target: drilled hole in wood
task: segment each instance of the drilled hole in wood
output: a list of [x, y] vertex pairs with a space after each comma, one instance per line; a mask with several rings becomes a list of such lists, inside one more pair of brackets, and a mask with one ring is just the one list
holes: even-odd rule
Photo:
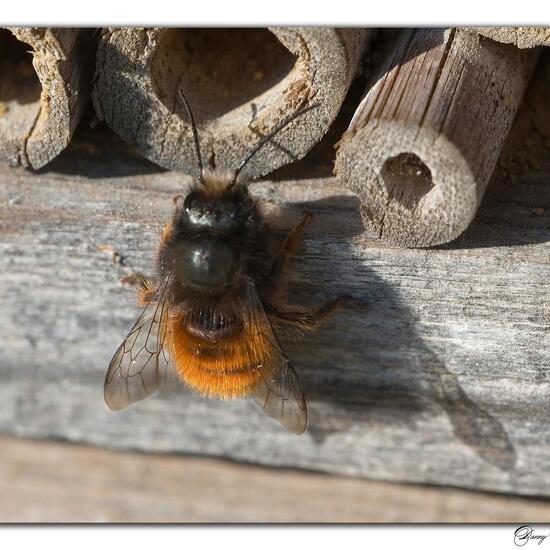
[[432, 190], [434, 186], [430, 169], [418, 156], [412, 153], [401, 153], [399, 155], [386, 159], [382, 166], [381, 173], [382, 180], [392, 200], [396, 201], [406, 208], [411, 209], [416, 208], [422, 199]]
[[40, 110], [41, 84], [32, 64], [32, 53], [33, 49], [30, 45], [20, 41], [9, 31], [5, 29], [0, 29], [0, 141], [8, 141], [15, 140], [28, 134], [33, 126]]
[[185, 118], [185, 111], [177, 98], [179, 88], [184, 91], [192, 108], [197, 124], [224, 116], [229, 113], [250, 121], [257, 110], [281, 98], [283, 91], [300, 76], [295, 69], [296, 58], [285, 49], [273, 34], [265, 29], [169, 29], [164, 32], [152, 60], [151, 75], [156, 95], [171, 112], [176, 112], [181, 118]]

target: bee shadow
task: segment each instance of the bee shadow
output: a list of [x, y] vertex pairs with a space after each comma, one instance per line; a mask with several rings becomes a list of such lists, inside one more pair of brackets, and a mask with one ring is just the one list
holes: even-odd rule
[[[455, 436], [475, 451], [482, 459], [504, 471], [513, 470], [517, 454], [500, 422], [470, 398], [463, 389], [457, 376], [451, 372], [423, 340], [416, 330], [418, 319], [401, 301], [394, 287], [366, 265], [365, 254], [357, 252], [363, 230], [357, 197], [342, 195], [320, 200], [292, 204], [297, 211], [308, 210], [316, 215], [306, 233], [303, 256], [291, 262], [288, 282], [290, 303], [300, 303], [314, 308], [324, 301], [337, 295], [349, 295], [367, 305], [367, 309], [344, 309], [337, 312], [311, 335], [307, 336], [305, 345], [287, 340], [285, 344], [296, 361], [309, 404], [310, 415], [309, 432], [319, 444], [333, 433], [349, 429], [358, 424], [372, 426], [373, 431], [379, 426], [402, 425], [414, 430], [421, 418], [444, 411], [450, 421]], [[373, 248], [373, 261], [377, 254]]]

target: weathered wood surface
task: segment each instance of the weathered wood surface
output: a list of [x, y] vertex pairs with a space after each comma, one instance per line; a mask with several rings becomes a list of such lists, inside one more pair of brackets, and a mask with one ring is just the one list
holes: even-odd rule
[[283, 340], [303, 382], [310, 408], [310, 425], [303, 437], [289, 435], [248, 400], [231, 403], [203, 400], [184, 390], [171, 396], [152, 398], [116, 414], [103, 404], [102, 382], [110, 357], [138, 313], [133, 290], [123, 283], [133, 271], [149, 272], [158, 231], [173, 209], [172, 198], [190, 180], [177, 174], [165, 172], [124, 153], [108, 135], [76, 140], [50, 168], [37, 175], [18, 169], [0, 169], [0, 335], [3, 345], [0, 366], [0, 431], [44, 438], [53, 437], [114, 447], [213, 455], [277, 466], [291, 466], [386, 480], [430, 483], [534, 495], [550, 495], [550, 354], [550, 317], [548, 285], [550, 270], [550, 120], [546, 98], [550, 64], [548, 58], [526, 97], [492, 183], [472, 226], [453, 244], [429, 250], [400, 250], [364, 238], [358, 200], [330, 177], [330, 163], [315, 156], [251, 186], [251, 192], [264, 201], [267, 214], [277, 214], [277, 228], [291, 228], [306, 208], [316, 213], [301, 250], [290, 266], [289, 297], [296, 302], [315, 304], [342, 291], [369, 302], [370, 312], [342, 311], [318, 331], [298, 342]]
[[338, 29], [325, 27], [287, 28], [265, 29], [164, 29], [118, 28], [105, 30], [98, 49], [94, 101], [98, 114], [116, 132], [151, 160], [166, 168], [181, 170], [188, 174], [197, 174], [197, 163], [189, 121], [178, 91], [184, 90], [194, 113], [205, 164], [233, 171], [255, 144], [284, 120], [304, 107], [314, 104], [318, 107], [298, 118], [257, 154], [244, 171], [250, 175], [258, 176], [304, 156], [323, 136], [336, 116], [356, 71], [367, 35], [367, 29]]
[[513, 121], [530, 76], [536, 53], [501, 44], [455, 29], [409, 29], [401, 32], [394, 41], [389, 40], [387, 57], [366, 89], [366, 93], [340, 143], [335, 171], [344, 185], [359, 195], [362, 203], [361, 212], [369, 236], [400, 246], [417, 247], [433, 246], [451, 241], [466, 229], [474, 217]]
[[520, 48], [533, 48], [539, 46], [550, 46], [550, 27], [546, 26], [524, 26], [522, 27], [506, 26], [504, 27], [474, 27], [464, 28], [469, 32], [474, 32], [502, 43], [511, 44]]
[[286, 522], [514, 522], [550, 522], [550, 503], [545, 501], [442, 488], [367, 481], [293, 470], [264, 468], [251, 465], [241, 465], [217, 459], [120, 452], [53, 442], [41, 442], [2, 437], [0, 441], [0, 483], [7, 498], [0, 500], [0, 522]]
[[0, 158], [12, 164], [41, 168], [58, 155], [68, 144], [88, 102], [93, 72], [93, 54], [95, 50], [89, 29], [63, 28], [20, 28], [0, 29], [0, 46], [2, 50], [0, 57]]

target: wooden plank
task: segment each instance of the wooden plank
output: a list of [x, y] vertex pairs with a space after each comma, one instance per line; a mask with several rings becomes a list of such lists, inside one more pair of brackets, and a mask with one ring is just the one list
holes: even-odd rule
[[1, 437], [0, 442], [0, 480], [3, 490], [11, 498], [0, 501], [0, 522], [343, 522], [549, 522], [550, 504], [545, 501], [472, 492], [462, 490], [387, 483], [330, 476], [317, 473], [243, 465], [215, 459], [119, 452], [52, 442], [40, 442]]
[[[462, 237], [450, 245], [428, 250], [400, 250], [364, 239], [358, 200], [329, 176], [316, 156], [250, 186], [279, 230], [292, 227], [306, 207], [316, 215], [289, 270], [289, 298], [310, 305], [343, 291], [370, 303], [370, 312], [340, 311], [318, 331], [299, 341], [283, 340], [303, 382], [310, 409], [310, 426], [301, 438], [288, 434], [247, 400], [228, 403], [204, 400], [183, 389], [170, 397], [151, 398], [117, 414], [106, 409], [102, 396], [102, 380], [110, 357], [138, 313], [132, 289], [122, 282], [133, 271], [150, 272], [158, 231], [172, 210], [172, 195], [183, 190], [188, 178], [160, 170], [122, 151], [106, 133], [91, 141], [83, 135], [47, 170], [37, 175], [18, 169], [0, 168], [0, 327], [4, 352], [0, 359], [0, 431], [44, 438], [53, 437], [114, 447], [211, 455], [276, 466], [291, 466], [384, 480], [431, 483], [532, 495], [550, 495], [549, 371], [550, 331], [548, 284], [550, 264], [550, 160], [544, 140], [543, 116], [534, 116], [528, 101], [517, 142], [537, 141], [522, 153], [514, 146], [489, 188], [475, 221]], [[513, 173], [527, 161], [535, 169]]]

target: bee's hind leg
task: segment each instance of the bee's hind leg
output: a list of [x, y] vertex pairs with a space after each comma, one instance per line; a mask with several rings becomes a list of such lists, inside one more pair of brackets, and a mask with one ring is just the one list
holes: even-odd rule
[[272, 319], [279, 322], [292, 325], [302, 329], [313, 329], [335, 311], [338, 307], [347, 307], [363, 311], [367, 311], [367, 304], [355, 298], [348, 295], [338, 295], [337, 297], [326, 302], [314, 310], [293, 310], [283, 311], [270, 304], [266, 307], [267, 311]]

